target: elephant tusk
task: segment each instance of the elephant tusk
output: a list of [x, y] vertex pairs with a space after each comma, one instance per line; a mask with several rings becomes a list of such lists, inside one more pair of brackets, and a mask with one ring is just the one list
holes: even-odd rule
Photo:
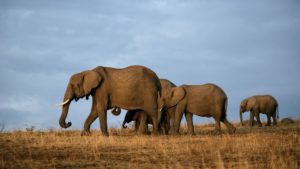
[[68, 103], [69, 101], [69, 99], [67, 99], [67, 100], [59, 104], [56, 105], [58, 106], [62, 106]]

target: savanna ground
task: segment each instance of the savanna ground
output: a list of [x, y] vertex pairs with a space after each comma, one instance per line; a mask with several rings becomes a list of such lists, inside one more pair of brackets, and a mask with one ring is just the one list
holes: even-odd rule
[[292, 124], [267, 127], [256, 127], [250, 128], [246, 126], [242, 127], [235, 123], [237, 130], [236, 134], [231, 135], [227, 134], [227, 131], [223, 125], [221, 134], [214, 134], [212, 125], [200, 125], [195, 127], [196, 136], [190, 136], [186, 134], [186, 127], [183, 127], [181, 136], [137, 136], [130, 131], [133, 129], [110, 129], [110, 138], [102, 137], [99, 131], [93, 131], [91, 136], [80, 136], [80, 131], [17, 131], [0, 133], [0, 168], [110, 168], [211, 168], [268, 168], [293, 169], [300, 168], [300, 142], [299, 138], [300, 130], [300, 121], [295, 122], [297, 123]]

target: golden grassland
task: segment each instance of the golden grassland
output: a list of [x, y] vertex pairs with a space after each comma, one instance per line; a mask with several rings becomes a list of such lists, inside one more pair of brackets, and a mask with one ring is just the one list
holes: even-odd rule
[[190, 136], [186, 134], [186, 129], [185, 125], [181, 131], [182, 135], [176, 136], [138, 136], [133, 133], [131, 129], [110, 129], [110, 137], [102, 137], [99, 131], [93, 131], [91, 136], [80, 136], [80, 131], [32, 131], [34, 132], [18, 131], [0, 133], [0, 168], [110, 168], [211, 168], [269, 168], [292, 169], [300, 168], [300, 146], [299, 141], [300, 123], [298, 120], [296, 123], [288, 125], [282, 125], [267, 127], [242, 127], [236, 124], [237, 132], [232, 135], [227, 134], [227, 131], [223, 125], [221, 134], [214, 134], [212, 125], [199, 125], [195, 127], [196, 135]]

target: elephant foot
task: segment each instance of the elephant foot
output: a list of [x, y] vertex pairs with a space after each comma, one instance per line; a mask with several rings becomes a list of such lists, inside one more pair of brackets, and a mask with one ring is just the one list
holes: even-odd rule
[[216, 135], [221, 134], [221, 130], [220, 129], [216, 129], [211, 133], [216, 134], [218, 134]]
[[137, 135], [146, 135], [147, 133], [147, 131], [136, 131]]
[[229, 130], [229, 134], [234, 134], [236, 132], [236, 128], [232, 128]]
[[262, 124], [258, 124], [259, 127], [262, 127]]
[[89, 131], [82, 131], [81, 134], [81, 136], [91, 136], [91, 132]]
[[189, 136], [193, 136], [197, 135], [193, 132], [187, 134], [191, 135]]
[[110, 137], [109, 136], [108, 132], [102, 132], [102, 136], [106, 137]]
[[168, 133], [170, 134], [168, 135], [175, 136], [179, 135], [179, 132], [170, 131], [172, 132]]

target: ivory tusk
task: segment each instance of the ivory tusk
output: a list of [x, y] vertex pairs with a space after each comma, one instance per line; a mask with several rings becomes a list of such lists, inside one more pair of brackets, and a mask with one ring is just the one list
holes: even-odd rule
[[69, 99], [67, 99], [67, 100], [59, 104], [56, 105], [58, 106], [62, 106], [68, 103], [69, 101]]

